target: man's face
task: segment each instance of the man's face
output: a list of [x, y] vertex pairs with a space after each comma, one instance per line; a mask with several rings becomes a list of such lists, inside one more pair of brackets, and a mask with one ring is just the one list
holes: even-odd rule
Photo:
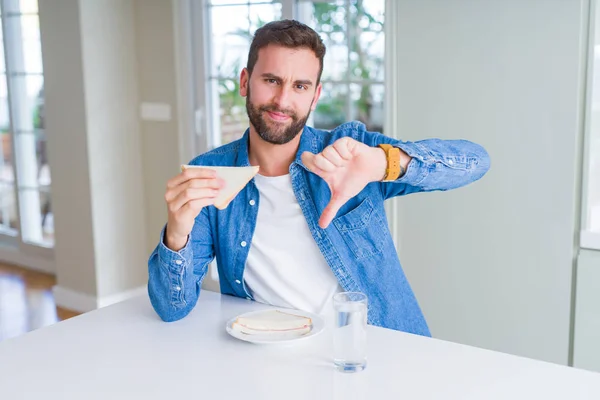
[[267, 142], [274, 144], [284, 144], [289, 142], [301, 132], [311, 112], [315, 108], [321, 89], [321, 85], [316, 83], [320, 67], [318, 59], [310, 49], [291, 49], [279, 46], [270, 45], [260, 50], [258, 58], [251, 77], [246, 69], [241, 72], [240, 89], [241, 95], [246, 97], [246, 107], [250, 122], [260, 137]]

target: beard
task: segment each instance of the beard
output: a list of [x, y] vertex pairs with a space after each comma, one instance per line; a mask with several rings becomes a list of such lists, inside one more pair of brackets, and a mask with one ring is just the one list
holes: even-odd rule
[[[256, 105], [252, 102], [250, 89], [248, 86], [248, 91], [246, 99], [246, 109], [250, 122], [255, 129], [258, 135], [265, 141], [272, 144], [280, 145], [288, 143], [296, 137], [303, 129], [310, 115], [310, 108], [306, 115], [300, 117], [294, 110], [288, 109], [282, 109], [273, 104], [263, 105]], [[267, 119], [263, 116], [264, 112], [275, 112], [287, 115], [292, 121], [280, 122]]]

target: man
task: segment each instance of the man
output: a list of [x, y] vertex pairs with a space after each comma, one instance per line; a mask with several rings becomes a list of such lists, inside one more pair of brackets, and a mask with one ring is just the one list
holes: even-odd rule
[[315, 108], [323, 87], [320, 83], [325, 47], [316, 32], [299, 22], [286, 20], [272, 22], [257, 30], [250, 48], [247, 66], [240, 75], [240, 93], [245, 97], [250, 126], [241, 139], [199, 156], [189, 164], [209, 166], [260, 166], [260, 172], [233, 200], [225, 210], [217, 210], [212, 204], [223, 184], [210, 169], [200, 168], [188, 169], [168, 181], [165, 197], [168, 207], [168, 221], [157, 247], [149, 258], [149, 295], [155, 310], [164, 321], [173, 321], [185, 317], [195, 305], [210, 262], [216, 257], [222, 293], [285, 307], [323, 313], [334, 293], [341, 291], [361, 291], [369, 297], [369, 324], [430, 336], [429, 329], [402, 269], [388, 228], [384, 207], [384, 199], [416, 192], [454, 189], [481, 178], [489, 167], [489, 157], [481, 146], [465, 141], [424, 140], [417, 142], [404, 142], [365, 130], [365, 126], [358, 122], [344, 124], [328, 133], [304, 125]]

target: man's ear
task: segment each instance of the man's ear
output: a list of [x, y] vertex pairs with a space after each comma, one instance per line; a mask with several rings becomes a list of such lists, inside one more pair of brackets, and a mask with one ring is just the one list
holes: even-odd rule
[[312, 103], [311, 107], [311, 111], [313, 111], [316, 109], [318, 100], [319, 100], [321, 93], [322, 87], [322, 83], [319, 83], [316, 89], [314, 97]]
[[247, 96], [248, 85], [249, 85], [250, 74], [247, 68], [243, 68], [240, 75], [240, 94], [243, 98]]

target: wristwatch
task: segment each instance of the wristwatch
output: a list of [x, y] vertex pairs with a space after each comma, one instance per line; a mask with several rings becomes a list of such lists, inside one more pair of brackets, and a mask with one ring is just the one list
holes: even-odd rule
[[400, 176], [404, 175], [405, 169], [401, 166], [400, 161], [400, 149], [391, 145], [387, 144], [379, 144], [379, 147], [385, 151], [387, 162], [386, 174], [382, 182], [388, 182], [397, 180]]

